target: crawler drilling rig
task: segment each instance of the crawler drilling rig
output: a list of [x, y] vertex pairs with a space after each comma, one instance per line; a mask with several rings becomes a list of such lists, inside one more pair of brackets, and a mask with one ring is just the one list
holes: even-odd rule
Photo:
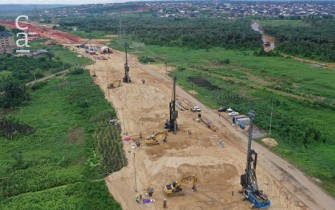
[[168, 131], [174, 131], [172, 132], [176, 133], [178, 129], [177, 121], [178, 115], [178, 111], [176, 109], [176, 82], [177, 78], [175, 76], [173, 79], [173, 87], [172, 96], [171, 100], [169, 104], [169, 112], [170, 118], [166, 121], [165, 128], [170, 130]]
[[125, 71], [125, 75], [123, 79], [123, 82], [126, 83], [130, 83], [131, 81], [131, 79], [129, 75], [129, 69], [128, 62], [127, 49], [128, 45], [126, 41], [125, 46], [125, 62], [124, 67]]
[[257, 182], [256, 172], [257, 158], [257, 153], [252, 149], [251, 148], [252, 138], [253, 126], [253, 122], [256, 116], [255, 112], [250, 110], [249, 114], [250, 120], [250, 126], [248, 132], [248, 147], [247, 162], [245, 172], [245, 174], [241, 175], [240, 179], [240, 183], [242, 186], [242, 191], [244, 195], [247, 199], [253, 203], [254, 207], [259, 208], [265, 208], [269, 207], [271, 203], [266, 194], [264, 194], [262, 190], [259, 190]]

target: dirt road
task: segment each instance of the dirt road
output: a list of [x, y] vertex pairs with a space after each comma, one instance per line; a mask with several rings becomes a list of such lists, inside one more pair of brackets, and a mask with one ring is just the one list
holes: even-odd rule
[[[240, 176], [244, 171], [246, 159], [246, 135], [237, 128], [233, 127], [227, 119], [219, 116], [216, 112], [207, 108], [195, 99], [187, 92], [178, 87], [177, 96], [191, 103], [202, 106], [202, 115], [212, 122], [219, 129], [215, 132], [209, 129], [204, 124], [195, 121], [196, 114], [189, 111], [179, 111], [178, 123], [181, 129], [176, 135], [169, 133], [167, 143], [149, 147], [142, 142], [142, 147], [135, 149], [132, 142], [124, 142], [124, 148], [128, 161], [128, 166], [119, 171], [106, 177], [106, 182], [110, 192], [125, 210], [148, 209], [162, 209], [162, 201], [166, 196], [163, 191], [163, 186], [176, 179], [193, 174], [197, 174], [199, 178], [198, 191], [193, 193], [190, 185], [183, 185], [183, 192], [178, 196], [168, 198], [168, 209], [249, 209], [252, 205], [247, 201], [243, 201], [243, 196], [237, 192], [241, 189], [239, 182]], [[168, 117], [168, 106], [171, 96], [172, 80], [167, 76], [163, 65], [143, 65], [137, 62], [136, 57], [130, 56], [130, 75], [133, 81], [131, 84], [124, 84], [120, 87], [115, 89], [107, 89], [108, 82], [123, 78], [124, 72], [124, 54], [115, 50], [108, 61], [99, 60], [94, 64], [88, 67], [92, 75], [96, 75], [95, 80], [105, 94], [106, 99], [116, 108], [123, 132], [129, 135], [137, 135], [142, 132], [144, 136], [163, 130], [165, 121]], [[259, 153], [259, 163], [257, 171], [259, 186], [270, 197], [272, 204], [270, 209], [331, 209], [335, 205], [335, 201], [293, 166], [257, 143], [253, 143], [253, 148]], [[154, 188], [153, 199], [156, 201], [148, 205], [135, 203], [135, 197], [140, 194], [146, 198], [145, 189], [150, 186]], [[226, 146], [222, 149], [218, 144], [219, 140], [224, 140]], [[141, 83], [142, 78], [146, 80], [145, 84]], [[187, 132], [191, 130], [191, 136]]]

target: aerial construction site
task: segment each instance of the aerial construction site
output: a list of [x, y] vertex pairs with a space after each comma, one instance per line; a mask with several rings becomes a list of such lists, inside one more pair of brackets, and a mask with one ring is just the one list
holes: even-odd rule
[[46, 209], [185, 210], [242, 210], [246, 209], [297, 210], [333, 210], [335, 205], [335, 130], [332, 126], [335, 118], [335, 60], [334, 45], [335, 19], [333, 2], [260, 2], [160, 1], [112, 3], [95, 0], [83, 5], [0, 5], [0, 209]]
[[[118, 122], [122, 129], [123, 148], [129, 164], [117, 172], [111, 174], [105, 178], [110, 193], [124, 209], [239, 209], [261, 208], [280, 209], [328, 209], [335, 201], [323, 192], [318, 186], [292, 165], [256, 142], [252, 142], [252, 120], [257, 117], [257, 113], [244, 113], [250, 117], [250, 125], [244, 131], [231, 124], [231, 120], [227, 113], [219, 113], [215, 110], [210, 109], [196, 100], [194, 96], [177, 85], [178, 78], [172, 78], [168, 76], [169, 71], [174, 71], [173, 66], [166, 69], [164, 65], [140, 64], [135, 56], [127, 54], [127, 44], [125, 48], [126, 53], [115, 50], [109, 55], [107, 60], [95, 59], [94, 64], [87, 66], [95, 82], [99, 85], [106, 98], [117, 110], [118, 120], [112, 120], [113, 124]], [[94, 59], [94, 57], [85, 53], [83, 49], [73, 47], [77, 52]]]

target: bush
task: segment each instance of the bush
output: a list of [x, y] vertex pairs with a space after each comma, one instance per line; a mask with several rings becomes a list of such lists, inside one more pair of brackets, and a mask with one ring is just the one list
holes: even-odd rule
[[230, 62], [230, 59], [225, 59], [223, 62], [226, 64], [230, 64], [231, 60]]
[[46, 81], [43, 82], [39, 82], [35, 83], [31, 86], [31, 90], [34, 91], [40, 89], [48, 84], [47, 83]]
[[84, 70], [84, 68], [80, 67], [76, 67], [72, 69], [69, 71], [70, 76], [71, 75], [78, 75], [83, 74]]
[[140, 56], [139, 59], [140, 62], [143, 63], [149, 63], [154, 62], [156, 61], [152, 58], [147, 56]]

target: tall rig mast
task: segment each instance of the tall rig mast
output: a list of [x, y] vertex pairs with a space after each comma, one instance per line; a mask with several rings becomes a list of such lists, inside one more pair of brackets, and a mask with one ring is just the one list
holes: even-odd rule
[[120, 44], [124, 44], [125, 52], [125, 62], [124, 67], [125, 75], [123, 79], [123, 82], [126, 83], [130, 83], [131, 81], [131, 79], [129, 75], [128, 55], [128, 48], [129, 46], [127, 42], [125, 33], [124, 26], [122, 22], [121, 11], [119, 14], [119, 21], [118, 36], [118, 40]]
[[131, 81], [131, 79], [129, 75], [129, 71], [128, 60], [127, 49], [128, 45], [126, 41], [125, 44], [125, 62], [124, 67], [125, 71], [125, 75], [123, 79], [123, 82], [126, 83], [130, 83]]
[[169, 104], [169, 112], [170, 118], [168, 122], [166, 123], [165, 128], [169, 129], [169, 131], [174, 131], [172, 132], [176, 133], [178, 129], [177, 121], [178, 115], [178, 111], [176, 109], [176, 79], [177, 81], [176, 75], [173, 79], [173, 87], [172, 96], [171, 100]]
[[251, 148], [252, 138], [253, 126], [253, 122], [256, 116], [255, 112], [251, 110], [249, 113], [250, 121], [250, 126], [248, 132], [248, 141], [247, 162], [245, 172], [245, 174], [241, 175], [240, 179], [240, 183], [242, 186], [242, 191], [245, 197], [253, 203], [255, 208], [265, 208], [269, 207], [271, 203], [266, 194], [264, 194], [262, 190], [259, 190], [257, 182], [256, 172], [257, 158], [257, 153], [252, 149]]

